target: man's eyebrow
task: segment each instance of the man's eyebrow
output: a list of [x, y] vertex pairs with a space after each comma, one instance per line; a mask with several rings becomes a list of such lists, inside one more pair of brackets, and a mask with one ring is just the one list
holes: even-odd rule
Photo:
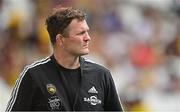
[[86, 30], [83, 30], [77, 33], [78, 34], [82, 34], [86, 32]]
[[89, 27], [88, 29], [84, 29], [78, 32], [77, 34], [81, 34], [89, 31]]

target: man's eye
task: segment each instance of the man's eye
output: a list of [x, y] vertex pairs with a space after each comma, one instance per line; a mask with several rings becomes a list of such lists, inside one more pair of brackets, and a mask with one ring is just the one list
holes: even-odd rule
[[80, 31], [79, 35], [85, 34], [85, 31], [81, 32]]

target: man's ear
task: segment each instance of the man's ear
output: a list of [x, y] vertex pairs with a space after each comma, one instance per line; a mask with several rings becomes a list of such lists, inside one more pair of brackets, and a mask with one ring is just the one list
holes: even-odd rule
[[56, 36], [56, 40], [57, 44], [58, 44], [62, 45], [63, 43], [63, 36], [61, 34], [57, 34]]

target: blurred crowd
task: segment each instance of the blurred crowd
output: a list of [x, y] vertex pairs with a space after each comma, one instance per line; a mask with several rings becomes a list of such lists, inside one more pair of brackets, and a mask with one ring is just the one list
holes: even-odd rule
[[90, 27], [90, 35], [92, 39], [90, 47], [91, 53], [84, 57], [86, 57], [105, 66], [110, 69], [122, 103], [125, 110], [132, 111], [143, 111], [147, 112], [160, 111], [180, 111], [180, 32], [180, 0], [113, 0], [36, 0], [0, 0], [0, 79], [0, 111], [4, 110], [15, 82], [17, 78], [25, 66], [37, 60], [52, 54], [51, 46], [45, 24], [45, 20], [52, 8], [59, 4], [67, 6], [72, 6], [80, 8], [87, 13], [87, 20]]

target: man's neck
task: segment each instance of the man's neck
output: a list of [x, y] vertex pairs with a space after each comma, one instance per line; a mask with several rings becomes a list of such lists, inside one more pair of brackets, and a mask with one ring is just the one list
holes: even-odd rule
[[80, 66], [79, 57], [72, 56], [68, 55], [65, 55], [58, 53], [55, 52], [54, 55], [55, 58], [58, 64], [59, 64], [65, 68], [70, 69], [75, 69], [79, 67]]

